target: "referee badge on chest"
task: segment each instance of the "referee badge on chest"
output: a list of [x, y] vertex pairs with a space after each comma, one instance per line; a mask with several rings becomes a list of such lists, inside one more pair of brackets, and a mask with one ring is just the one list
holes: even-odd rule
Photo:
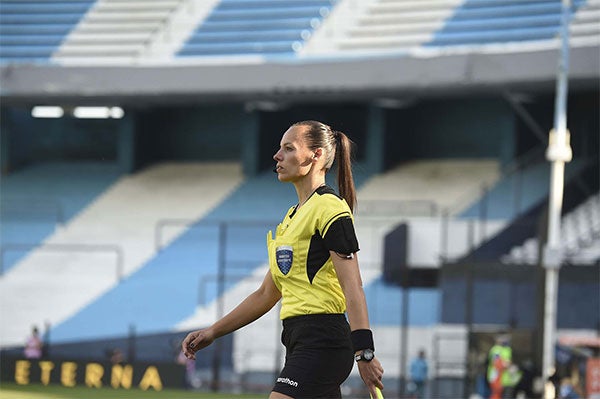
[[278, 267], [283, 274], [286, 275], [288, 274], [292, 266], [293, 260], [293, 246], [280, 246], [276, 248], [276, 260]]

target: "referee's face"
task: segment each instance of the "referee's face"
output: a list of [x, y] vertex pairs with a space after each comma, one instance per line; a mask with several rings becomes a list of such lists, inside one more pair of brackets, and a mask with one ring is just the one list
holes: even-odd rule
[[272, 158], [277, 162], [275, 171], [277, 172], [279, 180], [283, 182], [295, 182], [308, 175], [312, 168], [314, 152], [307, 147], [304, 138], [304, 134], [303, 127], [299, 126], [292, 126], [284, 134], [281, 140], [279, 149]]

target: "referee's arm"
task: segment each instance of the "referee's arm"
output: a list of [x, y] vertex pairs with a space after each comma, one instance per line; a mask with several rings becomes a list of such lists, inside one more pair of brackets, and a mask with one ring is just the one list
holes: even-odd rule
[[[370, 329], [366, 300], [356, 254], [352, 256], [340, 256], [340, 254], [334, 251], [330, 251], [330, 255], [332, 260], [342, 289], [346, 300], [347, 313], [351, 330]], [[376, 357], [370, 362], [358, 362], [358, 366], [361, 377], [371, 393], [372, 397], [377, 398], [377, 393], [375, 387], [383, 389], [383, 385], [381, 380], [383, 373], [383, 368]]]
[[182, 344], [182, 348], [187, 358], [195, 359], [195, 352], [209, 345], [216, 339], [222, 336], [230, 333], [253, 322], [269, 311], [281, 299], [281, 294], [272, 279], [270, 270], [267, 273], [260, 287], [246, 298], [235, 308], [229, 313], [209, 327], [205, 329], [194, 331], [187, 335]]

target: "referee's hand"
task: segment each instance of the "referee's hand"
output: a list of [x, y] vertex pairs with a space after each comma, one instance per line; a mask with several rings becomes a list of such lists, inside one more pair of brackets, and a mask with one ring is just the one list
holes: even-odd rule
[[200, 350], [210, 345], [214, 340], [208, 329], [204, 329], [202, 330], [197, 330], [189, 333], [183, 341], [182, 344], [182, 350], [185, 356], [189, 359], [195, 360], [196, 358], [195, 353]]
[[382, 378], [384, 370], [381, 364], [375, 356], [372, 361], [368, 362], [362, 361], [357, 362], [360, 375], [363, 381], [369, 390], [370, 393], [373, 398], [377, 398], [378, 396], [375, 387], [383, 390]]

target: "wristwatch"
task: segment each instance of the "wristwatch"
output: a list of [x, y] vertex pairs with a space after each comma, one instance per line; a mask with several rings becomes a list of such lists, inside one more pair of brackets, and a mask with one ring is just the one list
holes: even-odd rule
[[371, 349], [365, 349], [354, 355], [355, 362], [356, 361], [362, 361], [369, 362], [373, 360], [374, 356], [374, 351]]

